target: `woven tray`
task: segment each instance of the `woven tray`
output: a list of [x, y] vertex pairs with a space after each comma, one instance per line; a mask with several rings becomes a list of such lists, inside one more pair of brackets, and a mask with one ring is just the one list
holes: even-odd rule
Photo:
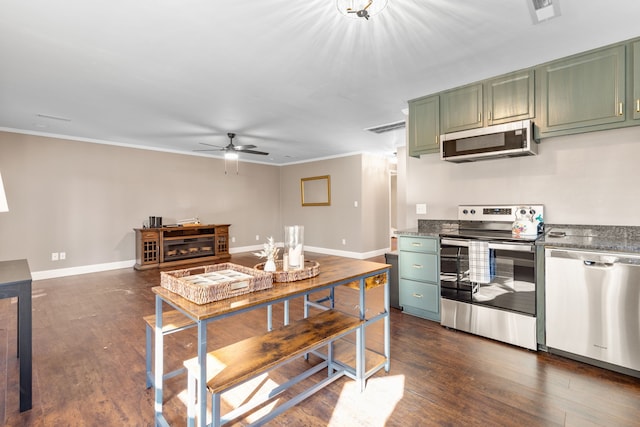
[[[299, 270], [295, 270], [283, 271], [283, 261], [275, 261], [276, 267], [276, 272], [271, 272], [274, 282], [291, 282], [305, 279], [317, 276], [319, 273], [319, 263], [315, 261], [305, 260], [304, 268]], [[255, 269], [263, 271], [265, 263], [261, 263], [254, 266]]]
[[180, 295], [188, 300], [197, 304], [204, 304], [260, 290], [271, 288], [273, 279], [271, 274], [260, 270], [229, 263], [218, 264], [166, 272], [161, 272], [161, 286]]

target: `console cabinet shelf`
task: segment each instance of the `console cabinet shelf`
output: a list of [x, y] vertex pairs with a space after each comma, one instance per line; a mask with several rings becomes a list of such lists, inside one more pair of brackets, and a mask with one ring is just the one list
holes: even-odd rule
[[184, 264], [206, 261], [227, 261], [230, 257], [228, 250], [228, 234], [229, 224], [222, 225], [203, 225], [193, 226], [134, 229], [136, 234], [136, 263], [133, 267], [137, 270], [143, 270], [152, 268], [178, 266]]

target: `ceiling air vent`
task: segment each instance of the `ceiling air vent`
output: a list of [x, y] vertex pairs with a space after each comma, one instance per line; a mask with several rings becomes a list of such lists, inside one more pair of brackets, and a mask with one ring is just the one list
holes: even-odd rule
[[405, 121], [403, 120], [387, 124], [372, 127], [364, 129], [364, 130], [373, 132], [379, 134], [395, 130], [400, 129], [405, 127]]

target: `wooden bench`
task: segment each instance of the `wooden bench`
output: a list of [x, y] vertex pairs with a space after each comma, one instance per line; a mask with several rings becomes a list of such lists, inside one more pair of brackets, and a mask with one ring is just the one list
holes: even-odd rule
[[[252, 337], [208, 353], [206, 365], [207, 391], [212, 394], [212, 426], [218, 427], [259, 406], [272, 399], [293, 385], [328, 367], [328, 376], [278, 407], [255, 422], [261, 424], [273, 418], [345, 374], [345, 369], [334, 361], [333, 354], [333, 342], [360, 327], [364, 323], [359, 318], [332, 310], [327, 310], [315, 315], [295, 322], [264, 334]], [[221, 393], [317, 349], [327, 345], [326, 360], [310, 368], [303, 373], [275, 388], [263, 400], [246, 403], [221, 417], [220, 399]], [[199, 373], [198, 359], [195, 357], [184, 362], [188, 375], [188, 425], [193, 426], [195, 422], [197, 378]]]
[[[172, 310], [163, 313], [162, 331], [163, 335], [167, 335], [194, 327], [198, 324], [196, 323], [177, 310]], [[152, 344], [154, 333], [156, 326], [156, 314], [143, 317], [146, 324], [146, 388], [154, 387], [154, 373], [152, 367]], [[185, 367], [175, 370], [163, 375], [163, 380], [170, 378], [185, 372]]]

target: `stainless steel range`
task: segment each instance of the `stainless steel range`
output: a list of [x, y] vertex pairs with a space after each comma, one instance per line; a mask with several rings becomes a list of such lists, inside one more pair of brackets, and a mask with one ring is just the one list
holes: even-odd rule
[[544, 209], [542, 205], [464, 205], [458, 207], [459, 231], [441, 234], [441, 325], [531, 349], [537, 351], [536, 300], [536, 253], [535, 242], [544, 232]]

